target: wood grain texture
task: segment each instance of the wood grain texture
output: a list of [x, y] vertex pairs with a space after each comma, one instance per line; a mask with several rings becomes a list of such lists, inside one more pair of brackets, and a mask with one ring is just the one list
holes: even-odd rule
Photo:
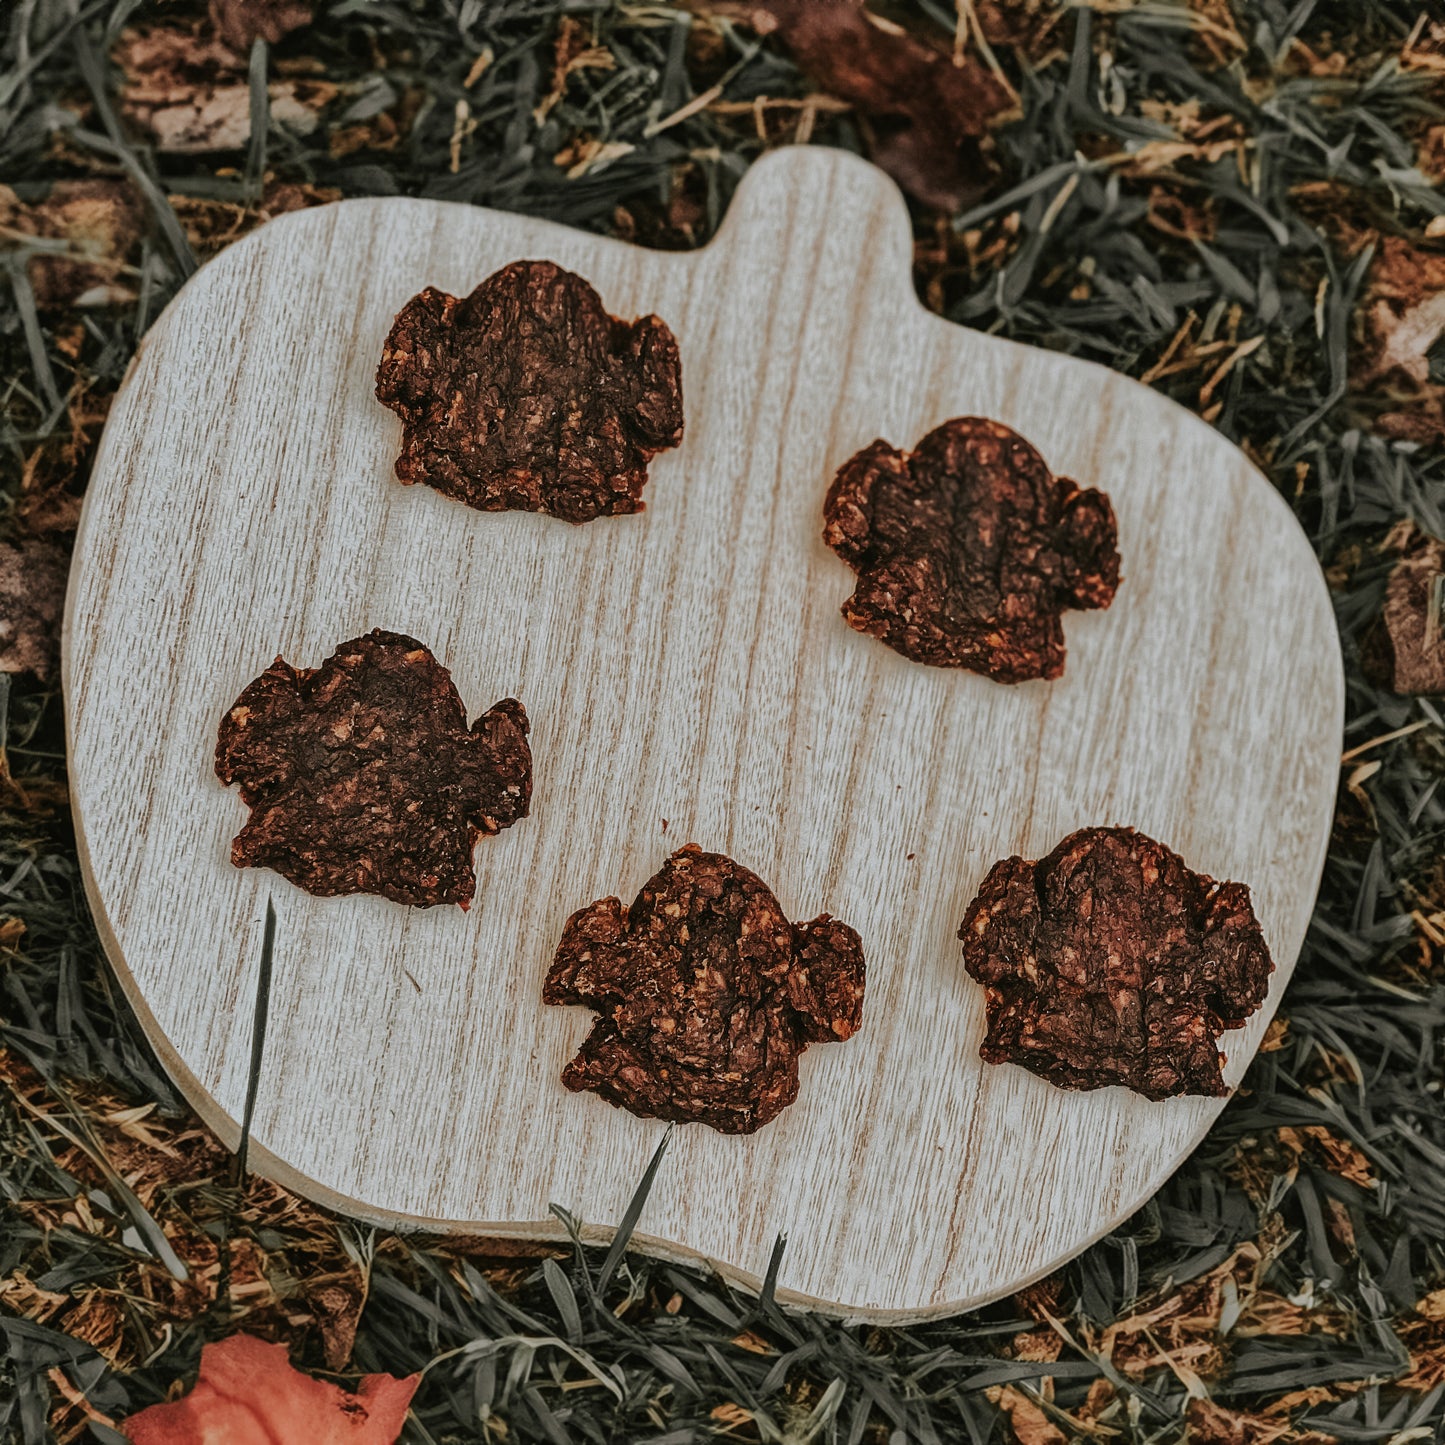
[[[242, 1107], [265, 898], [280, 914], [270, 1031], [253, 1141], [258, 1166], [307, 1195], [369, 1219], [494, 1233], [555, 1234], [554, 1200], [605, 1232], [619, 1217], [663, 1130], [557, 1082], [592, 1015], [540, 1005], [540, 987], [566, 915], [596, 897], [632, 894], [683, 841], [730, 853], [766, 878], [793, 919], [831, 910], [863, 934], [870, 973], [864, 1028], [852, 1042], [807, 1051], [798, 1104], [750, 1139], [679, 1129], [642, 1218], [638, 1240], [666, 1255], [706, 1255], [736, 1279], [757, 1281], [778, 1231], [789, 1234], [778, 1296], [873, 1318], [924, 1317], [995, 1298], [1063, 1261], [1140, 1205], [1199, 1140], [1221, 1103], [1060, 1092], [1018, 1068], [982, 1066], [983, 992], [963, 974], [955, 929], [990, 864], [1015, 851], [1036, 858], [1083, 824], [1133, 824], [1177, 849], [1195, 869], [1248, 883], [1278, 966], [1268, 1007], [1224, 1042], [1237, 1083], [1290, 976], [1318, 883], [1333, 800], [1342, 711], [1341, 663], [1329, 599], [1311, 550], [1284, 503], [1238, 451], [1182, 408], [1101, 368], [959, 329], [924, 312], [909, 286], [909, 222], [892, 183], [851, 156], [796, 148], [750, 171], [715, 242], [695, 255], [657, 254], [510, 214], [404, 199], [344, 202], [276, 220], [205, 267], [152, 328], [114, 407], [88, 494], [73, 571], [64, 655], [75, 808], [92, 904], [112, 961], [162, 1058], [204, 1118], [232, 1142]], [[278, 654], [307, 667], [374, 625], [417, 635], [451, 668], [470, 715], [517, 694], [532, 716], [537, 780], [532, 817], [478, 847], [474, 908], [413, 911], [375, 898], [312, 900], [270, 872], [232, 869], [227, 849], [246, 812], [211, 772], [217, 722], [234, 696]], [[484, 514], [391, 478], [400, 425], [371, 392], [380, 347], [396, 309], [428, 282], [458, 294], [519, 257], [548, 257], [589, 277], [615, 314], [660, 313], [680, 338], [687, 408], [685, 442], [654, 460], [645, 514], [574, 527], [537, 514]], [[854, 577], [820, 542], [822, 496], [838, 464], [876, 436], [909, 448], [934, 424], [967, 413], [1019, 428], [1057, 472], [1108, 490], [1118, 513], [1125, 580], [1109, 612], [1066, 614], [1069, 661], [1063, 681], [1010, 687], [909, 663], [839, 618]]]

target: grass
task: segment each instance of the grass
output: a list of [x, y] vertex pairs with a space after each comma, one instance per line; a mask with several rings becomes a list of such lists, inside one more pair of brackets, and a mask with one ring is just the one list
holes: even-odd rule
[[[496, 1245], [400, 1237], [351, 1225], [235, 1168], [164, 1079], [108, 973], [86, 914], [66, 812], [59, 696], [53, 684], [0, 678], [0, 986], [0, 1334], [0, 1435], [18, 1441], [115, 1439], [111, 1424], [187, 1379], [204, 1341], [240, 1328], [290, 1342], [295, 1360], [321, 1372], [428, 1370], [404, 1438], [414, 1441], [907, 1442], [1438, 1441], [1445, 1438], [1445, 865], [1445, 724], [1438, 699], [1398, 697], [1370, 682], [1359, 662], [1405, 529], [1445, 536], [1445, 471], [1430, 385], [1368, 375], [1383, 263], [1445, 211], [1427, 163], [1445, 115], [1445, 53], [1427, 6], [1398, 0], [1142, 0], [1070, 7], [979, 2], [992, 54], [1021, 99], [986, 148], [981, 200], [961, 215], [915, 208], [917, 285], [928, 304], [960, 323], [1098, 360], [1163, 389], [1244, 446], [1298, 512], [1330, 577], [1347, 658], [1348, 712], [1339, 806], [1318, 908], [1283, 1010], [1241, 1091], [1198, 1152], [1136, 1217], [1048, 1281], [986, 1310], [914, 1329], [877, 1330], [784, 1311], [701, 1272], [584, 1247], [505, 1257]], [[865, 150], [871, 123], [805, 80], [777, 46], [707, 7], [520, 0], [328, 0], [323, 23], [229, 60], [206, 49], [202, 5], [18, 0], [0, 20], [0, 179], [17, 197], [0, 218], [10, 263], [0, 295], [0, 538], [67, 538], [107, 404], [145, 328], [196, 264], [276, 210], [346, 195], [417, 194], [528, 212], [666, 247], [695, 246], [713, 232], [740, 174], [763, 149], [799, 138]], [[180, 105], [200, 88], [249, 122], [254, 139], [217, 154], [145, 144], [146, 94]], [[99, 221], [69, 236], [35, 221], [54, 181], [102, 182]], [[957, 15], [938, 0], [915, 0], [888, 13], [948, 38]], [[557, 40], [570, 28], [593, 59], [557, 76]]]

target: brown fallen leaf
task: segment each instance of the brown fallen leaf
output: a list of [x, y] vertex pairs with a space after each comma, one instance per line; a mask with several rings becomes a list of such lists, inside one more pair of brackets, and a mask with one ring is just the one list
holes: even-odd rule
[[766, 1355], [774, 1353], [773, 1347], [763, 1338], [751, 1330], [745, 1330], [732, 1339], [731, 1343], [735, 1346], [755, 1354]]
[[14, 519], [19, 535], [40, 539], [76, 530], [84, 487], [94, 449], [106, 421], [116, 383], [114, 378], [99, 383], [68, 343], [67, 335], [87, 336], [58, 325], [51, 331], [58, 351], [74, 362], [66, 408], [66, 425], [57, 427], [49, 436], [43, 437], [23, 459], [19, 492], [15, 498]]
[[1430, 381], [1429, 351], [1445, 330], [1445, 254], [1422, 249], [1397, 236], [1381, 237], [1368, 277], [1365, 298], [1366, 365], [1359, 378], [1364, 383], [1401, 376], [1420, 385]]
[[257, 38], [274, 45], [290, 32], [313, 23], [312, 6], [304, 0], [209, 0], [209, 16], [212, 26], [222, 42], [240, 54], [247, 54]]
[[1271, 1022], [1259, 1047], [1258, 1052], [1263, 1053], [1275, 1052], [1285, 1048], [1289, 1041], [1289, 1022], [1287, 1018], [1276, 1017]]
[[[123, 31], [112, 56], [125, 76], [119, 98], [122, 115], [152, 136], [159, 151], [190, 154], [245, 148], [250, 139], [250, 97], [245, 58], [197, 24], [137, 27]], [[271, 118], [301, 135], [311, 134], [319, 124], [320, 112], [338, 94], [338, 87], [326, 81], [303, 78], [273, 80], [268, 87]]]
[[11, 674], [29, 672], [43, 682], [48, 679], [58, 656], [59, 635], [68, 571], [68, 559], [64, 550], [48, 541], [32, 540], [16, 545], [0, 544], [0, 670]]
[[1445, 1382], [1445, 1288], [1436, 1288], [1418, 1300], [1396, 1332], [1409, 1352], [1411, 1364], [1409, 1373], [1394, 1383], [1407, 1390], [1425, 1393]]
[[1014, 108], [1014, 98], [1002, 81], [971, 56], [930, 44], [866, 9], [860, 0], [748, 0], [717, 9], [749, 22], [759, 34], [774, 34], [801, 67], [822, 89], [851, 104], [862, 121], [872, 159], [908, 193], [929, 205], [952, 210], [983, 192], [992, 172], [981, 143], [991, 126]]
[[[987, 44], [1014, 48], [1037, 70], [1045, 58], [1059, 43], [1055, 33], [1067, 16], [1067, 9], [1055, 0], [973, 0], [972, 17]], [[960, 6], [959, 40], [966, 40], [967, 10]]]
[[205, 198], [172, 195], [171, 204], [198, 259], [205, 260], [276, 216], [329, 203], [341, 199], [341, 190], [304, 183], [283, 183], [269, 182], [258, 204], [251, 206]]
[[1386, 596], [1378, 625], [1364, 647], [1367, 675], [1401, 695], [1445, 693], [1445, 629], [1441, 613], [1445, 608], [1445, 544], [1427, 538], [1393, 567], [1386, 585]]
[[324, 1359], [328, 1369], [337, 1372], [343, 1372], [350, 1359], [366, 1294], [360, 1271], [356, 1270], [353, 1277], [332, 1280], [307, 1288], [306, 1300], [319, 1327], [322, 1339]]
[[1322, 1125], [1305, 1125], [1300, 1131], [1302, 1135], [1311, 1140], [1325, 1167], [1328, 1171], [1362, 1188], [1374, 1188], [1377, 1183], [1368, 1157], [1352, 1141], [1340, 1137]]
[[1445, 182], [1445, 123], [1427, 127], [1418, 141], [1417, 158], [1417, 168], [1429, 179], [1437, 183]]
[[1417, 24], [1401, 51], [1400, 60], [1401, 68], [1407, 71], [1426, 71], [1438, 74], [1445, 73], [1445, 20], [1433, 20], [1428, 24]]
[[741, 1406], [729, 1401], [717, 1405], [709, 1412], [710, 1418], [726, 1430], [750, 1424], [754, 1418], [751, 1412]]
[[1272, 1419], [1229, 1409], [1207, 1399], [1191, 1399], [1186, 1409], [1189, 1445], [1267, 1445], [1293, 1434], [1290, 1419]]
[[1375, 418], [1375, 430], [1384, 435], [1425, 445], [1445, 443], [1445, 385], [1440, 384], [1438, 367], [1432, 370], [1432, 352], [1438, 353], [1445, 337], [1445, 251], [1431, 250], [1394, 235], [1379, 238], [1361, 304], [1360, 336], [1350, 379], [1358, 392], [1383, 396], [1395, 405]]
[[8, 187], [0, 186], [0, 243], [24, 247], [27, 237], [64, 244], [63, 249], [46, 249], [30, 256], [27, 271], [37, 306], [44, 310], [122, 304], [133, 299], [133, 291], [121, 278], [143, 235], [145, 211], [129, 182], [120, 180], [86, 179], [58, 181], [43, 201], [26, 205]]
[[1060, 1428], [1052, 1422], [1040, 1405], [1013, 1386], [993, 1386], [986, 1391], [988, 1397], [1007, 1417], [1018, 1445], [1068, 1445], [1068, 1438]]

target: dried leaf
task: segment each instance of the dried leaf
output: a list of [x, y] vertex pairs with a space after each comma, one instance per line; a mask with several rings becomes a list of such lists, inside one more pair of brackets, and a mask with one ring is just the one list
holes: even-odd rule
[[1400, 64], [1403, 69], [1445, 74], [1445, 20], [1433, 20], [1428, 24], [1417, 25], [1401, 51]]
[[1039, 1404], [1021, 1391], [1011, 1386], [994, 1386], [987, 1391], [988, 1396], [1008, 1418], [1017, 1445], [1068, 1445], [1068, 1438], [1058, 1426], [1052, 1422]]
[[306, 1298], [319, 1326], [322, 1338], [324, 1357], [328, 1368], [337, 1372], [344, 1370], [351, 1356], [361, 1312], [365, 1301], [365, 1291], [360, 1271], [344, 1279], [321, 1284], [308, 1290]]
[[733, 1402], [725, 1402], [716, 1406], [709, 1412], [710, 1418], [725, 1428], [744, 1426], [750, 1424], [754, 1418], [751, 1412]]
[[292, 31], [311, 24], [313, 17], [312, 6], [302, 0], [209, 0], [209, 19], [221, 41], [239, 54], [246, 55], [257, 38], [274, 45]]
[[1293, 1433], [1289, 1419], [1271, 1419], [1229, 1409], [1207, 1399], [1191, 1399], [1186, 1411], [1190, 1445], [1267, 1445]]
[[47, 680], [58, 657], [59, 634], [68, 572], [68, 556], [63, 549], [47, 541], [29, 540], [17, 546], [0, 544], [0, 671], [11, 673], [30, 673], [43, 682]]
[[991, 126], [1013, 108], [1014, 100], [1002, 82], [974, 58], [931, 45], [865, 9], [860, 0], [754, 0], [736, 8], [761, 33], [774, 33], [799, 65], [821, 88], [850, 103], [866, 121], [871, 157], [907, 192], [925, 203], [950, 210], [981, 194], [992, 172], [979, 143]]
[[1445, 255], [1424, 250], [1399, 237], [1386, 236], [1381, 239], [1367, 279], [1365, 322], [1367, 364], [1359, 378], [1361, 383], [1401, 376], [1420, 385], [1430, 381], [1429, 351], [1445, 330]]
[[751, 1330], [745, 1330], [739, 1334], [733, 1337], [731, 1342], [734, 1346], [752, 1353], [762, 1355], [767, 1355], [775, 1353], [773, 1346], [766, 1340]]
[[[120, 94], [120, 113], [151, 135], [160, 151], [178, 154], [194, 154], [245, 148], [250, 138], [250, 93], [245, 62], [228, 46], [197, 27], [155, 26], [124, 30], [113, 56], [126, 78]], [[338, 93], [338, 87], [330, 82], [302, 78], [275, 80], [268, 87], [270, 118], [304, 137], [317, 129], [320, 113]]]
[[7, 187], [0, 186], [0, 240], [9, 231], [11, 242], [24, 246], [24, 237], [65, 242], [63, 250], [44, 249], [28, 258], [28, 273], [37, 306], [44, 310], [126, 303], [133, 298], [131, 287], [119, 283], [127, 262], [138, 246], [144, 229], [144, 207], [128, 182], [104, 179], [57, 181], [43, 202], [27, 206]]
[[259, 204], [252, 206], [195, 197], [173, 196], [171, 202], [189, 242], [199, 259], [207, 259], [275, 216], [313, 207], [341, 199], [340, 190], [304, 183], [273, 183], [268, 185]]
[[1388, 672], [1389, 686], [1400, 695], [1445, 693], [1445, 619], [1440, 615], [1445, 602], [1445, 545], [1430, 538], [1398, 562], [1389, 575], [1380, 623], [1368, 661], [1377, 677]]
[[285, 1346], [239, 1334], [203, 1348], [199, 1379], [180, 1400], [150, 1407], [124, 1421], [124, 1430], [133, 1445], [205, 1445], [223, 1441], [230, 1445], [391, 1445], [397, 1439], [421, 1376], [400, 1379], [382, 1373], [363, 1377], [355, 1394], [292, 1369]]
[[1445, 182], [1445, 125], [1437, 124], [1427, 128], [1419, 139], [1417, 147], [1417, 168], [1430, 180], [1437, 183]]
[[1325, 1169], [1363, 1188], [1374, 1188], [1376, 1181], [1369, 1158], [1351, 1141], [1341, 1138], [1322, 1125], [1307, 1125], [1300, 1132], [1313, 1141]]

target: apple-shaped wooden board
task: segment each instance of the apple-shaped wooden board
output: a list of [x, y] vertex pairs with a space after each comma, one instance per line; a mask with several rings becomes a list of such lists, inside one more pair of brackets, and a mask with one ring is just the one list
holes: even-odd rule
[[[415, 199], [356, 200], [279, 218], [202, 268], [148, 334], [112, 411], [86, 501], [71, 580], [65, 654], [74, 805], [92, 906], [110, 957], [159, 1054], [201, 1116], [233, 1144], [244, 1105], [265, 900], [280, 918], [252, 1159], [272, 1177], [367, 1220], [492, 1234], [555, 1235], [554, 1200], [605, 1236], [620, 1217], [665, 1127], [564, 1089], [558, 1076], [593, 1020], [586, 1010], [542, 1006], [540, 989], [566, 916], [599, 896], [626, 900], [685, 841], [727, 853], [761, 874], [794, 920], [830, 911], [861, 932], [869, 969], [864, 1025], [855, 1039], [806, 1052], [799, 1101], [753, 1137], [727, 1137], [697, 1124], [676, 1131], [637, 1230], [641, 1246], [757, 1281], [779, 1231], [788, 1233], [778, 1297], [876, 1319], [935, 1316], [1009, 1292], [1068, 1258], [1141, 1205], [1203, 1136], [1222, 1101], [1060, 1091], [1019, 1068], [982, 1065], [983, 991], [964, 974], [955, 930], [989, 866], [1012, 853], [1037, 858], [1081, 825], [1133, 825], [1173, 847], [1198, 871], [1247, 882], [1277, 965], [1267, 1006], [1223, 1042], [1236, 1085], [1287, 983], [1318, 886], [1334, 795], [1342, 710], [1341, 660], [1330, 604], [1314, 555], [1286, 505], [1236, 448], [1167, 399], [1101, 368], [968, 331], [925, 312], [910, 287], [910, 228], [900, 196], [879, 171], [843, 153], [796, 147], [763, 160], [745, 178], [716, 241], [694, 254], [660, 254], [519, 216]], [[514, 694], [531, 717], [536, 783], [531, 817], [477, 847], [474, 906], [414, 910], [373, 897], [315, 900], [269, 871], [233, 869], [228, 844], [247, 814], [212, 772], [217, 725], [232, 700], [277, 655], [314, 668], [340, 643], [377, 626], [416, 635], [449, 667], [471, 716]], [[382, 343], [397, 309], [428, 283], [458, 295], [516, 258], [550, 258], [590, 279], [614, 315], [661, 315], [681, 344], [687, 434], [652, 463], [645, 513], [575, 527], [543, 515], [483, 513], [392, 478], [400, 423], [372, 394]], [[1124, 579], [1111, 610], [1068, 614], [1064, 678], [1012, 687], [908, 662], [839, 616], [854, 576], [821, 542], [821, 502], [837, 466], [877, 436], [909, 449], [936, 423], [971, 413], [1018, 428], [1057, 472], [1107, 490], [1117, 510]]]

